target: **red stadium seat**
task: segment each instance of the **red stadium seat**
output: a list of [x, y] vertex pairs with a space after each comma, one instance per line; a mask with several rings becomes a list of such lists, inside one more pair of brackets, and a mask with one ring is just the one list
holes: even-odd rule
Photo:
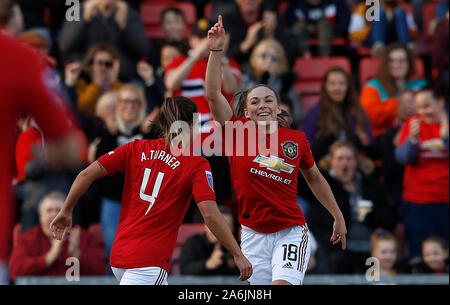
[[171, 275], [179, 275], [180, 273], [180, 259], [182, 248], [182, 246], [176, 246], [173, 253], [171, 261], [170, 272]]
[[100, 223], [92, 223], [88, 228], [88, 232], [91, 233], [91, 234], [97, 243], [98, 244], [102, 247], [106, 246], [105, 245], [104, 242], [103, 231]]
[[[381, 59], [378, 57], [367, 57], [360, 60], [359, 66], [359, 81], [361, 89], [367, 81], [376, 76]], [[423, 61], [419, 58], [415, 58], [415, 71], [414, 76], [419, 77], [424, 77], [425, 73], [425, 69]]]
[[323, 78], [328, 70], [333, 67], [340, 67], [350, 74], [351, 72], [351, 65], [349, 60], [344, 57], [325, 57], [321, 58], [314, 58], [310, 59], [298, 58], [292, 70], [298, 75], [298, 80], [294, 85], [295, 89], [299, 91], [301, 95], [301, 101], [304, 111], [306, 112], [316, 104], [317, 104], [320, 98], [320, 91]]
[[204, 224], [200, 223], [183, 223], [179, 229], [178, 233], [177, 242], [176, 241], [177, 246], [181, 246], [185, 243], [187, 239], [193, 235], [197, 234], [201, 234], [205, 232], [205, 229]]
[[[345, 38], [333, 38], [332, 41], [332, 46], [346, 46], [348, 44], [348, 40]], [[317, 45], [318, 43], [318, 39], [316, 38], [312, 38], [309, 40], [309, 44], [312, 45]]]
[[161, 39], [165, 36], [160, 27], [160, 15], [163, 10], [168, 7], [176, 7], [182, 10], [185, 16], [186, 24], [186, 28], [185, 35], [189, 36], [191, 29], [193, 25], [196, 21], [196, 10], [195, 6], [191, 3], [186, 2], [164, 1], [146, 1], [141, 4], [141, 8], [140, 12], [147, 36], [151, 39]]
[[13, 247], [17, 244], [19, 237], [21, 233], [22, 225], [21, 223], [17, 223], [14, 225], [13, 232]]
[[197, 234], [201, 234], [205, 232], [204, 224], [200, 223], [183, 223], [179, 229], [175, 248], [172, 257], [171, 262], [171, 266], [170, 275], [179, 275], [180, 273], [179, 261], [182, 249], [183, 246], [187, 239], [192, 236]]

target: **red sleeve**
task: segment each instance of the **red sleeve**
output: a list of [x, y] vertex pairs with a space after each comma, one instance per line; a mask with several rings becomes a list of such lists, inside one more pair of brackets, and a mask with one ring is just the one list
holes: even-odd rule
[[102, 156], [97, 160], [107, 171], [110, 176], [114, 175], [115, 173], [119, 172], [124, 173], [126, 165], [127, 155], [129, 153], [131, 144], [135, 142], [130, 142], [115, 149]]
[[194, 198], [197, 204], [203, 201], [210, 200], [215, 201], [216, 199], [214, 191], [214, 186], [212, 173], [208, 162], [206, 159], [199, 157], [198, 165], [194, 167], [194, 175], [192, 191]]
[[165, 70], [166, 75], [169, 71], [174, 69], [178, 67], [183, 62], [184, 62], [187, 57], [184, 55], [180, 55], [172, 60], [168, 65]]
[[[71, 123], [67, 116], [68, 112], [60, 99], [53, 90], [49, 75], [50, 75], [50, 70], [42, 65], [38, 58], [33, 54], [26, 58], [20, 58], [24, 61], [21, 65], [26, 73], [26, 81], [20, 81], [20, 90], [18, 93], [18, 102], [22, 107], [24, 113], [29, 113], [36, 121], [38, 125], [47, 139], [57, 139], [66, 135], [70, 129]], [[17, 67], [19, 70], [21, 67]]]
[[402, 125], [401, 130], [400, 128], [398, 140], [396, 144], [396, 146], [401, 146], [407, 139], [409, 135], [409, 123], [411, 119], [411, 117], [410, 117], [406, 119]]
[[300, 141], [303, 151], [300, 162], [300, 168], [304, 169], [308, 169], [312, 167], [313, 166], [315, 162], [310, 148], [310, 145], [307, 139], [305, 134], [303, 132], [301, 133], [300, 134]]
[[81, 254], [80, 261], [80, 273], [83, 275], [104, 275], [106, 272], [106, 264], [104, 248], [97, 242], [89, 232], [85, 230], [80, 228], [81, 232], [80, 250]]
[[[28, 248], [28, 244], [32, 247], [36, 245], [37, 236], [35, 239], [33, 233], [31, 233], [35, 231], [30, 230], [30, 231], [19, 236], [18, 242], [13, 249], [9, 263], [10, 273], [11, 279], [14, 281], [16, 277], [21, 276], [30, 275], [41, 275], [47, 269], [45, 261], [45, 257], [46, 253], [38, 256], [32, 256], [33, 250]], [[29, 236], [32, 234], [33, 236]]]

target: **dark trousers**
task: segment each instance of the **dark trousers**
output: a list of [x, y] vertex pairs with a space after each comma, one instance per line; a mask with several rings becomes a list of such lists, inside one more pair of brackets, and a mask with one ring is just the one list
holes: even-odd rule
[[401, 207], [401, 214], [405, 227], [406, 238], [409, 260], [413, 260], [421, 257], [421, 247], [423, 240], [433, 234], [439, 235], [446, 240], [448, 246], [449, 236], [449, 203], [434, 203], [420, 204], [404, 201]]

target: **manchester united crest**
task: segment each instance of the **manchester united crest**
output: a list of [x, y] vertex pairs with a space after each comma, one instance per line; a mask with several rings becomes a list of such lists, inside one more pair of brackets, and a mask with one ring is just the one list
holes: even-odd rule
[[298, 144], [295, 143], [291, 141], [287, 141], [281, 145], [283, 149], [284, 154], [289, 158], [291, 159], [295, 159], [298, 155]]

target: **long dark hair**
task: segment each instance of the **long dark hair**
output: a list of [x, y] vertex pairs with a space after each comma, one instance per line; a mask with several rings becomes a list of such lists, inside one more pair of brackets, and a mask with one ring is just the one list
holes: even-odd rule
[[[322, 82], [320, 96], [320, 110], [318, 118], [318, 134], [325, 134], [329, 132], [336, 135], [339, 131], [341, 126], [345, 128], [348, 138], [352, 138], [352, 129], [351, 122], [356, 119], [356, 125], [363, 130], [365, 129], [365, 113], [359, 102], [356, 90], [350, 75], [346, 71], [339, 67], [333, 67], [327, 71]], [[343, 112], [340, 111], [339, 106], [336, 102], [332, 100], [327, 91], [326, 87], [329, 76], [332, 73], [340, 73], [345, 76], [347, 84], [347, 91], [342, 104]]]
[[396, 42], [387, 46], [381, 57], [381, 62], [377, 74], [377, 78], [383, 87], [386, 91], [389, 97], [394, 97], [398, 92], [398, 90], [395, 79], [391, 75], [389, 69], [389, 57], [392, 51], [400, 49], [405, 51], [407, 56], [408, 66], [408, 71], [406, 77], [408, 80], [414, 73], [414, 56], [404, 43], [400, 42]]
[[[233, 97], [233, 101], [238, 99], [235, 109], [235, 113], [237, 117], [245, 117], [245, 110], [247, 107], [247, 99], [250, 92], [256, 88], [261, 87], [265, 87], [269, 89], [275, 94], [276, 101], [279, 106], [281, 103], [281, 98], [278, 92], [269, 86], [264, 84], [258, 84], [254, 86], [254, 87], [237, 92]], [[289, 127], [287, 122], [287, 118], [288, 114], [285, 110], [281, 110], [281, 113], [277, 117], [278, 123], [286, 127]]]
[[178, 121], [183, 121], [192, 126], [194, 118], [194, 113], [198, 113], [198, 109], [194, 101], [186, 97], [182, 96], [174, 96], [166, 99], [162, 105], [160, 111], [157, 121], [157, 125], [160, 130], [160, 133], [165, 136], [166, 140], [166, 145], [169, 145], [171, 142], [179, 133], [175, 133], [171, 132], [172, 124]]

